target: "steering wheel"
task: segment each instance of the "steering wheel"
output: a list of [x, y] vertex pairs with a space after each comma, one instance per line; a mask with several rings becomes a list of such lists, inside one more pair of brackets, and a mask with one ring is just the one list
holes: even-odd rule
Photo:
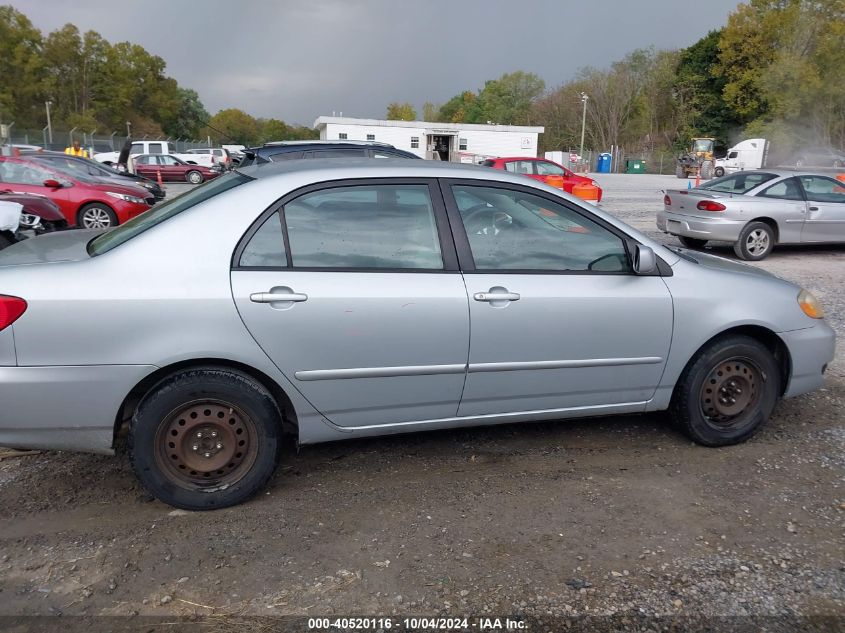
[[481, 235], [494, 234], [503, 227], [496, 224], [496, 214], [508, 215], [494, 207], [490, 206], [486, 203], [481, 203], [469, 208], [463, 212], [465, 229], [468, 235]]

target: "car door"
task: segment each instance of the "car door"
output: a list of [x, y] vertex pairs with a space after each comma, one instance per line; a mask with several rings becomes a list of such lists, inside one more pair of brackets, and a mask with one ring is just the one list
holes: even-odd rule
[[157, 178], [158, 165], [156, 156], [148, 155], [141, 155], [133, 159], [134, 165], [135, 173], [151, 179], [156, 180]]
[[[1, 160], [0, 165], [0, 189], [12, 191], [14, 193], [25, 193], [41, 196], [49, 199], [56, 203], [69, 223], [74, 224], [76, 220], [76, 206], [73, 202], [70, 194], [73, 182], [57, 173], [32, 163], [14, 160]], [[43, 184], [48, 180], [57, 180], [62, 186], [60, 187], [48, 187]]]
[[519, 185], [451, 181], [444, 191], [468, 293], [471, 328], [468, 375], [458, 415], [465, 416], [534, 411], [567, 410], [624, 411], [641, 410], [656, 390], [667, 358], [673, 325], [672, 299], [660, 276], [638, 276], [632, 272], [626, 236], [573, 204]]
[[805, 199], [801, 184], [797, 176], [776, 181], [776, 183], [767, 186], [751, 198], [750, 204], [743, 209], [751, 213], [753, 217], [770, 217], [776, 221], [778, 228], [778, 243], [796, 243], [802, 241], [802, 232], [807, 216], [807, 210], [808, 204]]
[[320, 184], [285, 198], [262, 215], [236, 250], [231, 278], [235, 302], [245, 325], [266, 353], [311, 404], [332, 422], [343, 427], [365, 427], [455, 417], [465, 377], [469, 331], [468, 304], [437, 183], [421, 179], [393, 180], [378, 179]]
[[829, 177], [818, 175], [806, 175], [799, 178], [808, 202], [807, 213], [801, 235], [801, 242], [840, 242], [845, 241], [845, 183]]
[[156, 157], [161, 168], [163, 177], [165, 180], [176, 181], [184, 180], [184, 176], [187, 171], [186, 167], [175, 158], [168, 155], [160, 155]]

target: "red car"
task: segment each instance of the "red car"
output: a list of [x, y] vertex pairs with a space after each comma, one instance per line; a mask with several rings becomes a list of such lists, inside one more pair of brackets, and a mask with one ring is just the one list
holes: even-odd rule
[[149, 209], [155, 198], [144, 189], [135, 186], [84, 178], [77, 174], [56, 170], [45, 164], [31, 159], [15, 157], [0, 157], [0, 190], [38, 195], [47, 198], [56, 204], [69, 225], [84, 228], [109, 228], [125, 222]]
[[221, 174], [221, 169], [214, 169], [195, 164], [188, 163], [174, 156], [167, 154], [144, 154], [134, 157], [135, 171], [138, 175], [157, 180], [159, 172], [163, 181], [186, 181], [193, 184], [199, 184], [205, 181], [215, 178]]
[[591, 185], [597, 188], [597, 201], [601, 202], [602, 190], [598, 183], [591, 178], [578, 175], [561, 165], [545, 159], [526, 157], [501, 157], [482, 161], [482, 165], [521, 174], [563, 190], [571, 194], [577, 184]]

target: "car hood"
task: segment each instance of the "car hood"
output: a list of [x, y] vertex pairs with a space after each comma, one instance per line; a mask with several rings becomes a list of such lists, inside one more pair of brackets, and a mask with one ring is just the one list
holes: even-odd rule
[[104, 231], [103, 229], [91, 229], [53, 232], [21, 241], [0, 251], [0, 267], [22, 265], [75, 261], [81, 261], [90, 257], [86, 248], [89, 241]]
[[684, 256], [693, 260], [698, 264], [707, 268], [711, 269], [757, 276], [770, 279], [779, 277], [769, 272], [754, 266], [725, 258], [693, 250], [686, 249], [678, 247], [671, 247], [670, 249]]
[[120, 181], [119, 177], [113, 178], [93, 179], [89, 181], [84, 181], [85, 185], [104, 192], [109, 192], [120, 193], [141, 198], [145, 198], [149, 195], [149, 191], [139, 185], [134, 185], [128, 182], [124, 183]]
[[44, 220], [52, 221], [63, 220], [64, 217], [59, 208], [55, 203], [46, 197], [21, 193], [20, 194], [6, 193], [0, 191], [0, 201], [4, 201], [17, 202], [23, 206], [23, 211], [27, 213], [39, 216]]

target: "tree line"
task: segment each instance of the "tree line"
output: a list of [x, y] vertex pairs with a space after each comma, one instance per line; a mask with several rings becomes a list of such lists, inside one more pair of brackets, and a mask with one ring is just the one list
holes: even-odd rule
[[[582, 122], [582, 93], [587, 95], [585, 145], [601, 152], [620, 145], [630, 152], [685, 148], [693, 136], [715, 137], [723, 149], [743, 138], [760, 136], [770, 139], [774, 151], [786, 153], [799, 146], [824, 145], [845, 148], [845, 26], [845, 0], [751, 0], [738, 6], [722, 29], [710, 32], [688, 48], [677, 50], [638, 49], [606, 69], [582, 68], [572, 80], [548, 90], [540, 77], [520, 70], [486, 82], [481, 90], [465, 90], [439, 106], [426, 102], [422, 119], [431, 121], [545, 126], [540, 145], [547, 150], [579, 147]], [[418, 114], [411, 104], [398, 102], [388, 105], [387, 118], [414, 120]]]
[[128, 42], [110, 43], [93, 29], [83, 33], [72, 23], [45, 35], [33, 25], [26, 15], [10, 6], [0, 6], [0, 119], [7, 124], [14, 121], [17, 129], [42, 129], [46, 122], [46, 102], [50, 102], [52, 124], [55, 129], [78, 128], [86, 133], [96, 129], [102, 134], [126, 130], [126, 121], [130, 122], [133, 135], [170, 136], [177, 138], [211, 138], [216, 142], [258, 144], [265, 141], [315, 137], [316, 132], [308, 128], [287, 125], [282, 120], [255, 118], [240, 110], [228, 108], [210, 117], [196, 91], [182, 86], [165, 74], [166, 62], [139, 45]]

